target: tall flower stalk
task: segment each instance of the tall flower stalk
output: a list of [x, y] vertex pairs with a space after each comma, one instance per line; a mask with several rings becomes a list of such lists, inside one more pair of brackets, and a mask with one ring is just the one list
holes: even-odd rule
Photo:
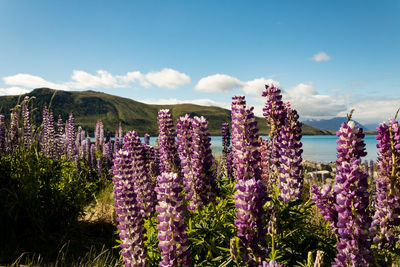
[[177, 148], [175, 142], [175, 133], [173, 127], [173, 123], [171, 110], [166, 109], [158, 111], [158, 119], [159, 141], [160, 168], [160, 172], [179, 172], [179, 165], [180, 167], [179, 158], [177, 152]]
[[57, 123], [56, 143], [56, 153], [57, 157], [61, 156], [65, 151], [64, 128], [64, 124], [62, 119], [60, 115], [59, 115]]
[[378, 169], [378, 176], [376, 180], [375, 212], [371, 229], [375, 234], [373, 241], [377, 244], [380, 249], [393, 247], [399, 238], [398, 237], [395, 232], [395, 227], [400, 225], [400, 187], [398, 183], [400, 180], [400, 150], [400, 130], [399, 123], [394, 118], [389, 124], [381, 123], [377, 128], [378, 134], [376, 138], [378, 141], [377, 148], [378, 146], [379, 153], [377, 165]]
[[189, 242], [185, 230], [186, 226], [184, 222], [185, 218], [185, 207], [182, 195], [182, 178], [175, 173], [169, 173], [165, 172], [158, 176], [158, 185], [155, 189], [157, 196], [158, 204], [155, 209], [160, 213], [157, 217], [158, 222], [157, 226], [158, 232], [158, 237], [160, 241], [158, 246], [161, 251], [161, 261], [158, 266], [189, 266], [190, 262], [189, 255]]
[[132, 151], [128, 150], [121, 150], [116, 153], [112, 170], [114, 176], [113, 180], [114, 184], [114, 193], [115, 203], [119, 233], [122, 242], [120, 245], [122, 249], [121, 253], [124, 258], [125, 266], [147, 266], [146, 253], [146, 249], [144, 243], [145, 239], [144, 235], [146, 231], [144, 225], [144, 219], [140, 204], [137, 200], [137, 195], [135, 191], [134, 179], [132, 179], [133, 157]]
[[9, 133], [9, 150], [12, 151], [17, 144], [18, 142], [18, 114], [15, 110], [11, 112], [11, 119]]
[[30, 113], [28, 105], [29, 101], [29, 98], [27, 97], [26, 96], [21, 105], [21, 111], [23, 123], [23, 135], [25, 148], [31, 147], [30, 146], [32, 142], [32, 129], [30, 119]]
[[152, 181], [148, 171], [146, 168], [145, 153], [144, 147], [140, 140], [139, 135], [134, 131], [127, 133], [125, 137], [125, 143], [122, 150], [130, 151], [134, 166], [132, 168], [132, 180], [133, 178], [138, 203], [140, 203], [142, 207], [142, 212], [145, 219], [151, 217], [154, 212], [155, 206], [155, 199], [154, 184]]
[[237, 236], [239, 239], [239, 248], [242, 258], [246, 264], [253, 264], [262, 260], [266, 255], [265, 226], [263, 220], [265, 213], [263, 206], [266, 200], [266, 191], [261, 179], [261, 171], [259, 166], [260, 156], [258, 149], [259, 144], [257, 133], [256, 123], [253, 112], [253, 108], [247, 108], [244, 96], [234, 96], [232, 103], [232, 147], [234, 170], [234, 176], [237, 180], [235, 198], [235, 204], [237, 211], [235, 223], [237, 230]]
[[203, 117], [199, 117], [191, 118], [188, 114], [178, 119], [177, 128], [177, 132], [178, 154], [180, 158], [182, 172], [184, 176], [184, 181], [185, 189], [187, 193], [186, 198], [189, 210], [195, 210], [200, 208], [204, 205], [214, 200], [215, 196], [216, 183], [215, 178], [216, 175], [213, 169], [214, 161], [212, 154], [210, 140], [211, 140], [208, 128], [208, 121]]
[[321, 209], [325, 219], [329, 221], [334, 232], [338, 238], [337, 247], [338, 251], [335, 261], [331, 266], [368, 266], [368, 262], [372, 259], [370, 250], [371, 240], [369, 229], [371, 225], [371, 219], [368, 207], [369, 203], [368, 182], [368, 176], [361, 166], [361, 157], [366, 155], [365, 148], [365, 144], [362, 140], [364, 136], [363, 131], [351, 121], [349, 115], [349, 122], [343, 123], [337, 134], [339, 138], [337, 141], [337, 165], [336, 184], [333, 191], [331, 187], [327, 186], [321, 190], [318, 186], [314, 185], [312, 189], [313, 199], [318, 207]]
[[283, 104], [281, 90], [273, 85], [266, 85], [262, 95], [266, 97], [266, 101], [263, 113], [270, 127], [269, 140], [262, 141], [263, 148], [261, 150], [263, 157], [262, 163], [263, 175], [263, 179], [270, 183], [266, 186], [271, 190], [274, 186], [272, 185], [277, 182], [278, 188], [279, 198], [285, 202], [295, 201], [301, 198], [301, 193], [303, 184], [302, 167], [301, 165], [302, 161], [301, 125], [297, 112], [293, 109], [291, 109], [289, 104]]
[[75, 141], [76, 137], [75, 128], [75, 120], [73, 114], [71, 113], [65, 127], [65, 131], [67, 146], [67, 158], [71, 160], [76, 153], [76, 146]]
[[292, 109], [286, 109], [287, 116], [284, 123], [281, 127], [279, 134], [274, 142], [276, 142], [277, 149], [280, 156], [279, 159], [278, 173], [279, 185], [279, 197], [285, 202], [295, 201], [301, 198], [303, 184], [302, 165], [302, 154], [303, 150], [301, 149], [302, 145], [301, 140], [301, 124], [298, 119], [300, 119], [296, 111]]

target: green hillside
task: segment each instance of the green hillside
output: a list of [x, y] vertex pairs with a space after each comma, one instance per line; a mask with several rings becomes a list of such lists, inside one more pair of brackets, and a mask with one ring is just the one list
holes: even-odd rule
[[[40, 88], [22, 96], [0, 96], [0, 113], [5, 115], [8, 122], [10, 110], [13, 107], [27, 95], [35, 97], [32, 104], [33, 108], [33, 118], [37, 126], [41, 124], [41, 112], [44, 105], [48, 106], [52, 98], [51, 107], [56, 119], [60, 114], [64, 122], [68, 117], [69, 113], [73, 112], [75, 118], [77, 123], [90, 133], [93, 133], [93, 129], [97, 120], [102, 120], [105, 129], [114, 132], [121, 122], [124, 131], [135, 130], [141, 135], [148, 133], [152, 136], [157, 136], [157, 114], [159, 109], [171, 109], [175, 122], [178, 117], [188, 113], [193, 116], [205, 116], [209, 122], [209, 126], [211, 135], [221, 135], [221, 123], [230, 121], [230, 111], [219, 107], [202, 106], [191, 104], [163, 105], [150, 105], [135, 101], [130, 99], [93, 91], [68, 91], [54, 90], [46, 88]], [[303, 133], [309, 135], [322, 135], [331, 134], [329, 131], [317, 129], [307, 125], [303, 125]], [[260, 134], [267, 134], [268, 130], [264, 118], [257, 118]]]

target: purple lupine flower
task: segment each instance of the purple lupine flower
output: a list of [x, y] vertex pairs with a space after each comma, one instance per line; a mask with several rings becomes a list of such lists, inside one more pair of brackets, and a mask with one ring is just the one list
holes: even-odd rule
[[253, 108], [246, 109], [246, 102], [244, 96], [234, 96], [232, 103], [232, 110], [231, 114], [232, 118], [232, 147], [234, 171], [234, 175], [237, 180], [247, 180], [253, 177], [258, 181], [261, 177], [261, 170], [258, 164], [260, 160], [260, 154], [258, 150], [259, 145], [256, 126], [257, 124], [254, 117]]
[[239, 247], [243, 261], [247, 264], [252, 264], [257, 261], [257, 258], [264, 258], [267, 254], [265, 234], [266, 235], [263, 219], [265, 212], [263, 208], [266, 199], [265, 194], [265, 187], [261, 180], [257, 181], [254, 177], [246, 180], [239, 180], [235, 186], [236, 192], [234, 196], [235, 198], [235, 206], [237, 210], [235, 224], [237, 228], [237, 236], [239, 239]]
[[195, 210], [200, 208], [205, 204], [213, 200], [215, 196], [213, 188], [216, 188], [215, 174], [212, 168], [214, 163], [210, 143], [210, 135], [208, 129], [208, 123], [204, 117], [196, 117], [192, 119], [187, 113], [185, 116], [178, 119], [177, 128], [177, 134], [178, 152], [180, 159], [182, 172], [184, 175], [184, 179], [185, 191], [187, 192], [186, 199], [188, 202], [188, 210]]
[[48, 153], [49, 157], [53, 158], [56, 157], [57, 153], [56, 140], [56, 135], [54, 125], [54, 117], [52, 112], [50, 111], [47, 122], [47, 126], [46, 132], [48, 135], [48, 140], [47, 138], [48, 146]]
[[0, 155], [5, 154], [7, 145], [6, 144], [6, 133], [5, 116], [1, 114], [0, 115]]
[[232, 147], [234, 170], [234, 175], [238, 182], [235, 187], [237, 191], [235, 195], [235, 205], [238, 211], [236, 217], [235, 224], [238, 230], [237, 235], [240, 240], [239, 244], [243, 260], [247, 263], [255, 260], [250, 258], [250, 254], [255, 255], [260, 257], [264, 257], [266, 253], [265, 249], [266, 245], [263, 217], [265, 213], [263, 205], [267, 199], [264, 185], [261, 180], [261, 172], [259, 164], [260, 158], [260, 154], [258, 150], [259, 145], [255, 117], [254, 119], [253, 108], [247, 108], [244, 96], [234, 96], [232, 103]]
[[75, 138], [76, 140], [75, 131], [75, 120], [72, 113], [71, 113], [65, 127], [66, 129], [65, 133], [66, 137], [67, 145], [67, 158], [71, 160], [76, 153]]
[[112, 163], [113, 155], [112, 150], [113, 152], [112, 145], [111, 139], [110, 141], [104, 144], [103, 147], [103, 154], [106, 160], [106, 163], [108, 168], [110, 167]]
[[[86, 147], [86, 141], [85, 132], [83, 129], [80, 134], [80, 143], [81, 159], [85, 159], [86, 157], [87, 152]], [[111, 163], [112, 165], [112, 162]]]
[[370, 240], [369, 231], [371, 220], [368, 209], [369, 200], [368, 185], [368, 175], [362, 171], [360, 164], [361, 158], [366, 155], [365, 149], [364, 136], [362, 129], [355, 125], [354, 121], [350, 121], [346, 123], [342, 123], [342, 126], [337, 133], [339, 140], [337, 140], [337, 164], [336, 185], [334, 189], [336, 200], [335, 208], [337, 212], [337, 220], [336, 224], [338, 239], [337, 246], [338, 252], [334, 266], [342, 266], [348, 264], [352, 264], [356, 266], [366, 266], [370, 258]]
[[132, 155], [133, 163], [132, 171], [132, 175], [134, 182], [135, 187], [135, 191], [137, 194], [137, 200], [142, 206], [142, 212], [145, 218], [151, 217], [154, 212], [155, 204], [155, 199], [154, 184], [146, 168], [145, 157], [145, 151], [138, 134], [134, 131], [127, 133], [125, 137], [125, 142], [123, 148], [123, 150], [129, 151]]
[[9, 140], [10, 146], [9, 144], [9, 149], [11, 152], [16, 144], [17, 146], [18, 138], [18, 115], [16, 111], [12, 111], [11, 114], [11, 119], [9, 133]]
[[155, 209], [160, 213], [157, 217], [158, 222], [157, 226], [158, 232], [158, 237], [160, 241], [158, 246], [161, 251], [161, 261], [158, 266], [189, 266], [190, 262], [189, 255], [190, 251], [188, 250], [189, 242], [185, 230], [186, 226], [184, 222], [185, 216], [185, 208], [182, 194], [182, 177], [175, 173], [170, 172], [170, 173], [165, 172], [158, 176], [158, 185], [155, 189], [157, 196], [158, 204]]
[[78, 126], [77, 131], [75, 137], [75, 146], [76, 152], [78, 156], [78, 157], [82, 157], [83, 151], [80, 149], [82, 149], [81, 144], [81, 140], [82, 142], [81, 138], [82, 128], [81, 126]]
[[337, 147], [337, 161], [336, 161], [338, 165], [345, 161], [350, 162], [354, 158], [359, 159], [362, 157], [366, 156], [365, 148], [365, 144], [363, 140], [364, 136], [363, 129], [356, 125], [355, 125], [354, 121], [350, 121], [347, 123], [343, 122], [340, 129], [336, 134], [339, 138], [336, 142], [338, 146]]
[[270, 129], [269, 136], [271, 137], [276, 134], [280, 133], [280, 128], [285, 124], [285, 120], [287, 116], [286, 113], [287, 109], [286, 109], [282, 100], [281, 90], [273, 85], [265, 85], [265, 89], [262, 93], [262, 96], [267, 98], [266, 101], [265, 106], [263, 109], [263, 114], [269, 123], [271, 128]]
[[95, 129], [95, 145], [99, 150], [103, 147], [104, 141], [104, 127], [103, 123], [99, 120], [100, 121], [97, 121]]
[[301, 149], [302, 145], [301, 140], [301, 124], [298, 120], [299, 116], [295, 110], [289, 109], [287, 111], [287, 116], [276, 139], [278, 150], [280, 156], [278, 160], [279, 162], [278, 173], [279, 185], [278, 183], [279, 191], [279, 197], [286, 202], [295, 201], [301, 198], [303, 182], [303, 177], [301, 173], [302, 169], [301, 162], [302, 164], [302, 154], [303, 150]]
[[400, 189], [396, 181], [399, 177], [398, 168], [400, 164], [400, 154], [396, 148], [400, 144], [400, 140], [396, 136], [396, 132], [399, 128], [399, 123], [393, 119], [389, 125], [382, 123], [377, 127], [378, 134], [376, 138], [378, 142], [377, 146], [379, 153], [377, 165], [378, 169], [378, 177], [376, 181], [375, 213], [373, 219], [370, 230], [375, 234], [373, 241], [377, 244], [380, 249], [393, 247], [398, 239], [394, 231], [395, 231], [394, 227], [400, 225]]
[[338, 234], [336, 225], [338, 216], [338, 213], [335, 207], [336, 201], [336, 194], [332, 190], [332, 185], [324, 185], [322, 189], [317, 185], [313, 185], [311, 189], [312, 199], [320, 210], [326, 221], [329, 222], [333, 232], [336, 234]]
[[46, 106], [43, 108], [42, 117], [42, 129], [43, 127], [42, 134], [42, 143], [41, 141], [42, 146], [43, 154], [48, 157], [55, 157], [56, 155], [56, 139], [54, 125], [54, 120], [53, 113], [48, 110]]
[[265, 185], [268, 191], [268, 192], [272, 192], [274, 184], [275, 184], [275, 177], [271, 172], [271, 165], [270, 148], [271, 142], [266, 139], [262, 139], [260, 136], [259, 140], [260, 144], [259, 150], [260, 154], [260, 160], [259, 165], [261, 169], [261, 178]]
[[64, 124], [60, 114], [58, 118], [57, 125], [56, 142], [56, 155], [59, 156], [64, 153], [65, 149], [64, 137]]
[[331, 185], [325, 186], [322, 191], [316, 184], [312, 188], [312, 199], [321, 210], [322, 215], [329, 221], [333, 231], [337, 236], [338, 240], [337, 245], [338, 252], [335, 261], [331, 266], [346, 266], [350, 264], [353, 266], [367, 266], [371, 256], [370, 248], [371, 240], [369, 230], [371, 223], [371, 219], [368, 208], [369, 203], [368, 182], [368, 175], [362, 170], [361, 163], [361, 157], [365, 155], [365, 144], [362, 139], [364, 135], [361, 129], [352, 122], [343, 123], [336, 135], [340, 138], [337, 142], [338, 157], [337, 162], [336, 184], [333, 191]]
[[188, 210], [196, 210], [196, 205], [190, 205], [190, 201], [196, 201], [194, 183], [195, 179], [193, 169], [193, 124], [193, 118], [189, 117], [191, 116], [187, 114], [185, 116], [178, 118], [177, 123], [177, 146], [178, 154], [180, 159], [181, 169], [183, 176], [183, 183], [185, 187], [186, 194], [185, 198], [189, 203]]
[[[264, 152], [264, 160], [268, 160], [266, 164], [264, 164], [262, 170], [265, 175], [269, 177], [269, 184], [267, 187], [270, 189], [274, 188], [274, 185], [279, 182], [278, 178], [280, 165], [280, 149], [280, 142], [277, 140], [280, 134], [282, 128], [285, 124], [287, 117], [288, 108], [284, 104], [282, 100], [281, 90], [273, 85], [266, 85], [264, 90], [262, 96], [266, 97], [266, 101], [263, 110], [263, 114], [266, 119], [267, 123], [270, 127], [269, 134], [269, 140], [265, 141], [264, 148], [265, 146], [266, 151]], [[265, 157], [269, 157], [267, 159]]]
[[27, 148], [31, 145], [32, 141], [32, 130], [30, 120], [30, 113], [28, 105], [29, 101], [29, 99], [30, 98], [26, 97], [25, 98], [21, 105], [22, 112], [23, 128], [23, 135], [25, 148]]
[[158, 112], [158, 119], [159, 141], [160, 168], [160, 172], [179, 172], [179, 165], [180, 165], [175, 142], [172, 115], [171, 110], [163, 109]]
[[49, 156], [49, 150], [50, 150], [48, 146], [49, 133], [47, 131], [49, 116], [49, 111], [46, 106], [44, 106], [42, 112], [42, 139], [41, 141], [42, 149], [44, 153], [44, 155]]
[[144, 219], [142, 215], [140, 203], [137, 200], [134, 183], [134, 179], [132, 179], [132, 171], [133, 153], [129, 150], [121, 150], [116, 153], [112, 170], [114, 176], [113, 180], [114, 186], [114, 194], [116, 211], [119, 233], [122, 243], [121, 241], [122, 254], [124, 258], [125, 266], [147, 266], [145, 243], [144, 245], [145, 238], [144, 235], [146, 231], [144, 224]]
[[335, 188], [336, 196], [336, 209], [338, 213], [338, 217], [336, 226], [338, 235], [336, 262], [331, 266], [346, 266], [350, 264], [353, 266], [367, 266], [371, 259], [371, 250], [370, 252], [371, 240], [369, 230], [371, 223], [371, 219], [368, 208], [369, 203], [368, 182], [368, 176], [361, 168], [359, 159], [353, 158], [351, 162], [344, 161], [337, 167], [336, 184]]
[[200, 117], [194, 117], [192, 124], [193, 130], [192, 148], [193, 150], [191, 158], [192, 158], [192, 168], [194, 177], [193, 186], [194, 184], [195, 195], [193, 207], [198, 208], [213, 201], [218, 193], [218, 189], [215, 178], [217, 173], [213, 170], [214, 160], [211, 148], [211, 140], [207, 120], [202, 116]]

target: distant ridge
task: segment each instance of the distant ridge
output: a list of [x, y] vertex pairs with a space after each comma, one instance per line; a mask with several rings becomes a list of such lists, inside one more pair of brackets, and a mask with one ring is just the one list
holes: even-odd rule
[[[10, 109], [26, 96], [34, 96], [33, 105], [35, 109], [33, 112], [33, 119], [36, 125], [40, 125], [42, 120], [41, 116], [41, 112], [44, 106], [48, 106], [53, 95], [56, 92], [51, 104], [51, 110], [53, 111], [56, 121], [60, 114], [64, 122], [71, 111], [73, 113], [77, 124], [81, 125], [85, 130], [92, 134], [97, 120], [102, 120], [105, 130], [113, 132], [117, 129], [120, 122], [124, 131], [136, 130], [142, 137], [145, 133], [149, 133], [152, 137], [158, 135], [157, 116], [158, 110], [163, 109], [171, 109], [175, 124], [177, 118], [187, 113], [193, 116], [203, 116], [207, 118], [211, 135], [221, 135], [221, 123], [231, 121], [230, 110], [212, 106], [203, 106], [191, 104], [161, 105], [156, 105], [146, 104], [130, 99], [99, 92], [91, 91], [69, 91], [55, 90], [47, 88], [39, 88], [21, 96], [0, 96], [0, 114], [6, 115], [6, 121], [9, 121], [10, 113]], [[303, 134], [308, 135], [325, 135], [332, 134], [332, 132], [315, 128], [308, 125], [303, 125]], [[259, 133], [264, 135], [268, 133], [268, 129], [264, 118], [257, 118]]]
[[[338, 130], [343, 122], [347, 122], [347, 118], [345, 117], [335, 117], [331, 119], [311, 120], [305, 120], [302, 122], [313, 127], [324, 130]], [[355, 122], [355, 123], [365, 130], [371, 130], [369, 129], [368, 129], [363, 125], [356, 121]]]

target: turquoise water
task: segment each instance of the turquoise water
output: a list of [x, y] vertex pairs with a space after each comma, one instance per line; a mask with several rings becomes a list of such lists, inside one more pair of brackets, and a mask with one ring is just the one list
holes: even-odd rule
[[[303, 136], [302, 140], [303, 146], [303, 159], [316, 162], [321, 162], [326, 163], [336, 161], [336, 144], [337, 136]], [[375, 138], [375, 135], [367, 135], [364, 139], [366, 146], [367, 156], [362, 160], [376, 160], [378, 151], [376, 147], [377, 141]], [[214, 155], [222, 155], [222, 136], [211, 136], [211, 145]], [[150, 144], [154, 146], [156, 138], [151, 136], [150, 140]]]

